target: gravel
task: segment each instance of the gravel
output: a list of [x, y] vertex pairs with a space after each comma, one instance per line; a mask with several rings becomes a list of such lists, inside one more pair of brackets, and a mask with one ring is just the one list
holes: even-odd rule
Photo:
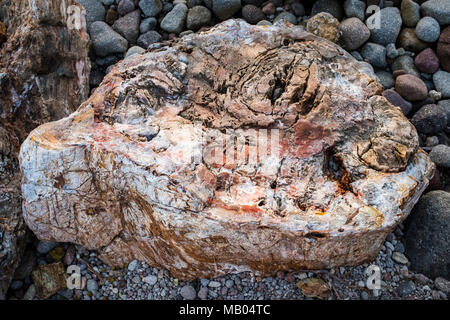
[[402, 281], [399, 285], [397, 290], [400, 296], [405, 297], [409, 295], [414, 292], [416, 288], [414, 282], [410, 280], [406, 281]]
[[[436, 291], [435, 298], [442, 299], [443, 297], [440, 293], [445, 284], [442, 280], [438, 281], [438, 287], [424, 275], [413, 273], [406, 266], [393, 261], [392, 256], [397, 254], [392, 249], [402, 242], [400, 226], [390, 235], [376, 258], [372, 263], [381, 267], [382, 273], [382, 289], [377, 291], [368, 290], [366, 286], [367, 277], [366, 269], [370, 264], [365, 264], [354, 267], [340, 267], [327, 270], [321, 270], [305, 272], [286, 272], [280, 271], [272, 277], [263, 277], [247, 272], [226, 275], [221, 277], [210, 279], [201, 279], [190, 282], [174, 278], [165, 270], [152, 267], [141, 261], [134, 260], [125, 269], [116, 269], [106, 265], [98, 259], [95, 253], [75, 244], [76, 256], [74, 263], [81, 267], [81, 275], [87, 279], [86, 286], [80, 290], [62, 290], [50, 298], [51, 300], [68, 299], [93, 300], [114, 300], [118, 299], [135, 300], [153, 299], [162, 300], [199, 299], [203, 300], [212, 299], [224, 300], [291, 299], [308, 299], [297, 286], [297, 282], [305, 279], [316, 278], [322, 279], [333, 287], [329, 294], [329, 299], [371, 300], [384, 299], [397, 299], [406, 297], [417, 299], [433, 299], [432, 290]], [[31, 290], [30, 295], [35, 296], [35, 287], [24, 281], [23, 287], [16, 292]], [[418, 284], [413, 287], [402, 283], [415, 280]], [[67, 250], [68, 244], [58, 244]], [[49, 264], [48, 256], [42, 256]], [[404, 295], [399, 297], [399, 291]]]

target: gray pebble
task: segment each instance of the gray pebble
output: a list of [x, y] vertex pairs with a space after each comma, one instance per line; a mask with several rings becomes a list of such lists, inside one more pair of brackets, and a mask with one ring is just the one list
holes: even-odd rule
[[92, 24], [90, 30], [91, 39], [93, 44], [93, 47], [97, 55], [104, 57], [112, 54], [119, 53], [125, 53], [128, 47], [128, 41], [119, 34], [112, 29], [109, 25], [102, 21], [97, 21]]
[[135, 5], [133, 0], [120, 0], [119, 4], [117, 8], [117, 13], [118, 11], [119, 15], [123, 16], [135, 10]]
[[196, 6], [188, 10], [186, 24], [187, 28], [193, 30], [197, 30], [204, 26], [208, 25], [211, 21], [212, 15], [209, 9], [203, 6]]
[[36, 249], [41, 254], [46, 254], [58, 245], [58, 243], [56, 242], [51, 242], [39, 241], [39, 242]]
[[429, 16], [434, 18], [442, 25], [446, 25], [450, 24], [450, 0], [429, 0], [422, 3], [421, 7], [421, 11], [424, 16]]
[[369, 296], [367, 292], [366, 291], [362, 291], [361, 294], [361, 298], [364, 300], [369, 300]]
[[[379, 13], [375, 13], [366, 20], [366, 24], [371, 31], [371, 37], [372, 41], [378, 44], [385, 45], [391, 43], [395, 43], [400, 32], [402, 24], [402, 20], [399, 9], [395, 7], [387, 7], [380, 10]], [[376, 17], [380, 17], [379, 25], [378, 25]]]
[[438, 40], [440, 35], [440, 26], [438, 22], [438, 21], [431, 17], [423, 17], [417, 24], [415, 31], [416, 34], [419, 39], [426, 42], [434, 42]]
[[442, 96], [442, 98], [450, 98], [450, 73], [448, 72], [443, 71], [439, 71], [433, 74], [433, 82], [435, 87], [437, 91], [441, 92]]
[[388, 89], [393, 87], [395, 85], [395, 81], [391, 73], [386, 71], [381, 70], [376, 72], [376, 75], [378, 79], [382, 85], [384, 89]]
[[[225, 20], [231, 17], [241, 9], [241, 0], [211, 0], [211, 5], [207, 6], [212, 9], [214, 13], [219, 19], [224, 20]], [[208, 5], [206, 1], [204, 2]]]
[[384, 46], [374, 43], [366, 43], [361, 50], [361, 54], [364, 59], [368, 60], [369, 63], [373, 66], [379, 68], [386, 68], [387, 66], [386, 55], [386, 49]]
[[165, 31], [169, 33], [178, 33], [182, 32], [185, 25], [188, 9], [186, 5], [179, 3], [167, 14], [161, 22], [160, 27]]
[[399, 285], [397, 289], [397, 291], [399, 294], [399, 295], [403, 297], [408, 295], [415, 291], [416, 288], [414, 282], [410, 280], [406, 280], [408, 281], [402, 281]]
[[139, 2], [139, 6], [143, 13], [145, 17], [154, 17], [158, 15], [161, 11], [163, 8], [163, 6], [160, 0], [140, 0]]
[[33, 300], [36, 294], [36, 289], [34, 284], [30, 285], [24, 295], [23, 300]]
[[282, 12], [276, 16], [274, 20], [273, 19], [273, 24], [275, 24], [279, 21], [284, 20], [289, 22], [293, 24], [296, 24], [297, 20], [295, 16], [291, 13], [286, 11], [284, 11]]
[[208, 296], [208, 293], [209, 291], [207, 287], [202, 287], [199, 291], [197, 295], [199, 299], [206, 300]]
[[129, 272], [130, 271], [132, 272], [137, 268], [138, 264], [138, 261], [136, 260], [134, 260], [130, 262], [127, 268]]
[[148, 49], [151, 45], [156, 43], [160, 41], [161, 39], [161, 35], [157, 32], [153, 30], [151, 30], [139, 36], [138, 41], [137, 39], [137, 44], [141, 47], [145, 49]]
[[89, 279], [86, 286], [87, 290], [93, 293], [96, 293], [99, 287], [98, 286], [98, 285], [97, 281], [93, 279]]
[[221, 286], [221, 283], [217, 281], [210, 281], [208, 284], [209, 287], [213, 288], [217, 288]]
[[193, 300], [195, 299], [197, 295], [196, 291], [193, 287], [189, 285], [186, 285], [182, 287], [180, 291], [180, 295], [186, 300]]
[[392, 70], [393, 71], [400, 70], [404, 70], [406, 73], [411, 74], [417, 77], [421, 77], [419, 72], [415, 66], [414, 61], [414, 59], [408, 55], [400, 55], [394, 62], [391, 66]]
[[434, 146], [429, 155], [432, 161], [437, 165], [441, 167], [450, 168], [450, 147], [447, 146], [442, 144], [441, 144]]
[[394, 59], [398, 57], [399, 56], [399, 52], [396, 48], [396, 47], [394, 43], [391, 43], [386, 46], [386, 56], [391, 59]]
[[153, 30], [155, 29], [157, 25], [157, 21], [156, 18], [152, 17], [150, 17], [141, 21], [139, 28], [141, 34], [143, 34], [151, 30]]
[[365, 16], [365, 12], [366, 4], [364, 1], [356, 0], [346, 0], [344, 3], [344, 10], [347, 17], [355, 17], [363, 21]]
[[128, 42], [132, 44], [136, 43], [136, 41], [139, 35], [139, 27], [141, 18], [139, 9], [129, 13], [115, 21], [112, 27], [113, 29], [125, 38]]
[[156, 284], [158, 280], [156, 276], [152, 275], [148, 275], [150, 276], [146, 276], [143, 280], [143, 281], [151, 286], [155, 285]]
[[100, 1], [96, 0], [77, 0], [77, 2], [81, 4], [86, 10], [86, 20], [88, 28], [90, 28], [91, 24], [96, 21], [103, 21], [105, 17], [106, 11], [105, 7], [104, 7]]

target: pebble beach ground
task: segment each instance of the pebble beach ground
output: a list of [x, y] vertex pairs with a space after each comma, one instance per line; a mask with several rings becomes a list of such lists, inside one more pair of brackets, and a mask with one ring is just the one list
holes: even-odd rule
[[[277, 300], [314, 299], [319, 298], [331, 300], [380, 300], [410, 299], [433, 300], [448, 299], [450, 282], [442, 278], [438, 278], [434, 281], [421, 274], [410, 271], [408, 267], [410, 264], [404, 253], [402, 225], [387, 237], [387, 239], [375, 261], [355, 267], [338, 267], [333, 269], [297, 272], [279, 272], [271, 277], [260, 277], [248, 272], [228, 275], [212, 279], [200, 279], [190, 282], [185, 282], [172, 277], [166, 270], [150, 267], [146, 263], [134, 260], [126, 268], [116, 269], [104, 264], [97, 258], [96, 253], [74, 245], [41, 242], [36, 239], [31, 243], [28, 252], [33, 253], [30, 259], [26, 259], [19, 269], [31, 271], [35, 264], [45, 264], [63, 261], [65, 265], [76, 265], [80, 267], [82, 277], [86, 278], [84, 289], [64, 289], [51, 296], [51, 300], [75, 299], [80, 300], [143, 300], [147, 299], [164, 300], [198, 299], [237, 300]], [[28, 274], [22, 279], [13, 280], [10, 290], [10, 299], [40, 299], [36, 294], [36, 289]], [[381, 273], [381, 289], [377, 290], [369, 289], [367, 282], [368, 278], [367, 269], [371, 265], [379, 266]], [[305, 291], [303, 284], [320, 282], [323, 290]]]
[[[371, 65], [384, 88], [383, 96], [403, 111], [419, 132], [421, 146], [439, 167], [429, 189], [449, 191], [450, 146], [448, 138], [450, 117], [450, 0], [411, 1], [381, 1], [381, 27], [369, 30], [367, 7], [380, 2], [352, 0], [343, 1], [251, 0], [139, 0], [78, 0], [86, 8], [89, 31], [92, 41], [91, 59], [92, 67], [90, 83], [93, 90], [99, 85], [111, 66], [128, 56], [141, 53], [153, 44], [202, 30], [231, 17], [242, 18], [252, 24], [271, 24], [283, 19], [336, 43], [349, 51], [355, 58]], [[387, 239], [375, 261], [355, 267], [339, 267], [329, 270], [294, 272], [280, 272], [272, 277], [262, 277], [249, 273], [232, 274], [212, 279], [203, 279], [187, 282], [174, 278], [165, 270], [151, 267], [139, 261], [133, 261], [125, 269], [115, 269], [102, 263], [93, 252], [76, 245], [42, 242], [34, 238], [30, 240], [26, 253], [8, 292], [8, 299], [40, 299], [30, 273], [36, 266], [62, 261], [65, 266], [78, 265], [85, 280], [84, 289], [62, 289], [48, 299], [110, 300], [121, 299], [155, 299], [159, 300], [188, 299], [314, 299], [318, 298], [334, 300], [411, 299], [438, 300], [447, 299], [450, 292], [450, 282], [442, 277], [429, 278], [412, 270], [405, 247], [404, 226], [400, 225]], [[375, 290], [368, 288], [366, 270], [371, 265], [379, 266], [381, 273], [381, 289]]]

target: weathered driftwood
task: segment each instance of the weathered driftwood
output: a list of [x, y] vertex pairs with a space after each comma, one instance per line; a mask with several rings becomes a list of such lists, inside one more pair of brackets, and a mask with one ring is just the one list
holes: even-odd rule
[[[374, 258], [388, 233], [406, 217], [431, 177], [433, 166], [426, 154], [419, 150], [417, 132], [398, 108], [391, 105], [381, 94], [382, 89], [369, 69], [334, 44], [313, 36], [292, 25], [252, 26], [240, 20], [229, 20], [205, 32], [189, 35], [142, 55], [135, 55], [116, 65], [88, 101], [68, 118], [40, 126], [30, 134], [21, 149], [25, 220], [40, 239], [77, 243], [99, 251], [104, 262], [121, 266], [135, 258], [169, 269], [176, 277], [189, 279], [247, 270], [270, 274], [278, 270], [326, 268], [341, 265], [355, 265]], [[243, 143], [227, 148], [223, 141], [246, 136]], [[251, 138], [254, 131], [260, 135], [257, 142]], [[270, 138], [264, 139], [266, 129]]]
[[89, 72], [88, 50], [89, 40], [84, 23], [68, 26], [71, 5], [76, 5], [80, 13], [74, 18], [80, 22], [85, 20], [84, 9], [71, 0], [24, 0], [1, 1], [0, 14], [3, 21], [7, 23], [7, 41], [0, 46], [0, 300], [4, 297], [15, 268], [20, 261], [25, 243], [25, 225], [22, 217], [20, 184], [21, 178], [18, 162], [18, 156], [20, 145], [30, 131], [40, 124], [70, 115], [88, 96], [89, 90], [88, 82]]

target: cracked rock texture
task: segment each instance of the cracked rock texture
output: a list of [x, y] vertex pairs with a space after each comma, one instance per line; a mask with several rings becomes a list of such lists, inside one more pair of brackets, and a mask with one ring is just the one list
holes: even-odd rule
[[[72, 29], [67, 26], [69, 5], [76, 5], [73, 0], [39, 0], [27, 1], [2, 1], [0, 8], [1, 19], [7, 23], [8, 29], [7, 40], [0, 48], [0, 130], [0, 299], [3, 299], [14, 271], [20, 261], [25, 246], [26, 228], [22, 215], [20, 186], [21, 180], [18, 159], [20, 145], [31, 130], [43, 123], [69, 116], [88, 96], [89, 87], [88, 82], [89, 71], [88, 50], [89, 41], [84, 22], [79, 25], [80, 29]], [[78, 18], [83, 22], [85, 14], [84, 9], [77, 5], [81, 14]]]
[[[185, 279], [218, 276], [227, 273], [251, 270], [261, 274], [272, 274], [278, 270], [313, 269], [357, 264], [374, 259], [387, 234], [407, 216], [433, 174], [434, 166], [426, 154], [419, 149], [417, 132], [399, 110], [381, 96], [382, 88], [369, 68], [332, 43], [305, 32], [295, 26], [282, 22], [274, 26], [252, 26], [241, 20], [229, 20], [205, 32], [188, 35], [141, 55], [133, 55], [115, 66], [92, 96], [73, 114], [61, 120], [43, 125], [33, 131], [21, 147], [20, 162], [24, 177], [22, 186], [24, 215], [28, 225], [41, 240], [78, 243], [90, 249], [99, 249], [101, 260], [120, 267], [136, 258], [152, 265], [169, 269], [175, 277]], [[243, 138], [245, 143], [226, 148], [224, 142]], [[255, 130], [259, 139], [246, 138]], [[243, 157], [236, 156], [233, 151], [242, 151]], [[271, 139], [263, 139], [268, 131]], [[249, 160], [257, 153], [256, 161]]]

